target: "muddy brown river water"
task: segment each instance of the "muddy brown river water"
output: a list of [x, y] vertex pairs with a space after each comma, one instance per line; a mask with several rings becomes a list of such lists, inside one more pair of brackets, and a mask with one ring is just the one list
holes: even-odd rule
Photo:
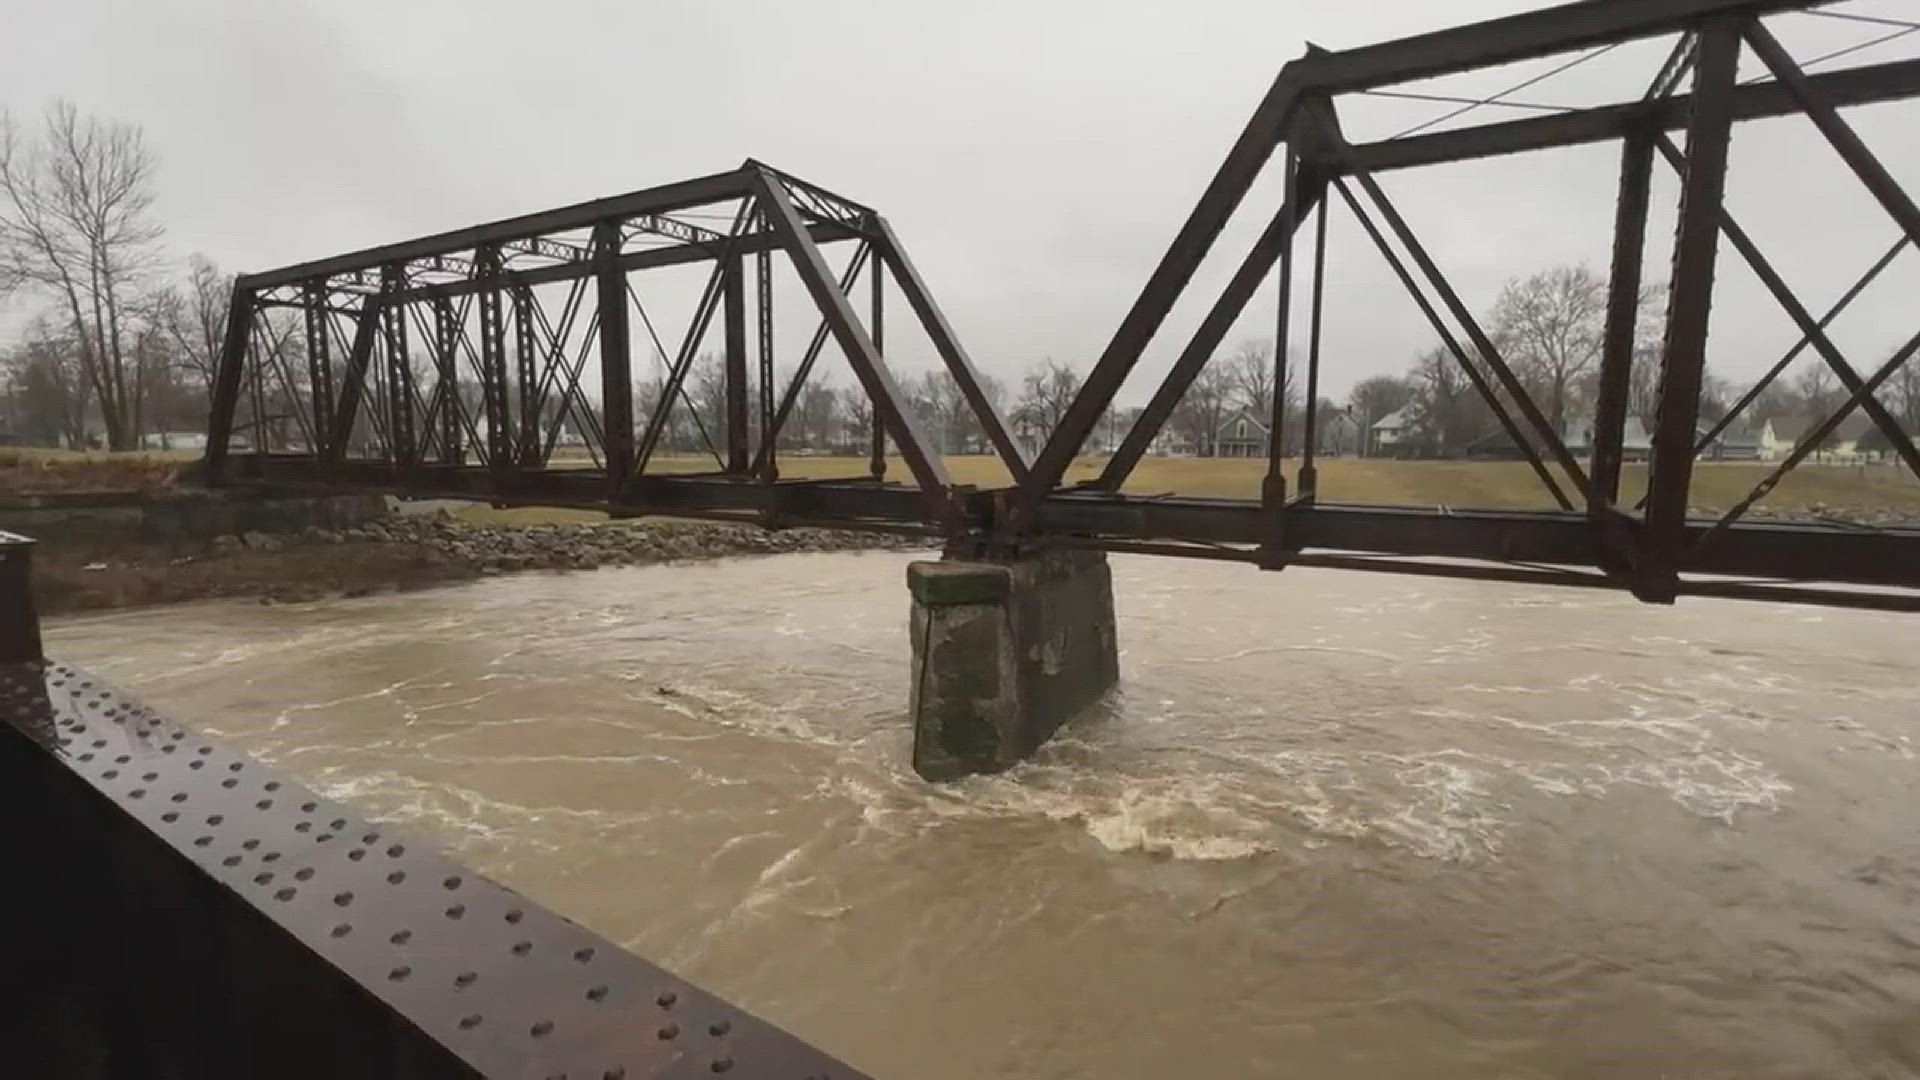
[[928, 786], [907, 768], [905, 555], [840, 553], [505, 578], [435, 591], [292, 606], [211, 603], [51, 623], [50, 650], [388, 820], [443, 843], [478, 868], [883, 1078], [1328, 1077], [1914, 1077], [1920, 1065], [1920, 617], [1704, 601], [1658, 610], [1618, 597], [1483, 584], [1117, 557], [1123, 690], [1013, 773]]

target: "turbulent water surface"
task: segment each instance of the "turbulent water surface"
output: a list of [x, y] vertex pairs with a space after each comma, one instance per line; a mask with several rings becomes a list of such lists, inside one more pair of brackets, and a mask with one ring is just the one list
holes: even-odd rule
[[1920, 1076], [1920, 678], [1920, 621], [1898, 616], [1699, 601], [1661, 610], [1609, 596], [1355, 574], [1116, 559], [1124, 688], [1023, 767], [1003, 776], [932, 787], [907, 769], [904, 555], [810, 555], [501, 579], [425, 593], [291, 606], [218, 603], [55, 623], [50, 648], [384, 818], [446, 843], [473, 865], [882, 1077], [1703, 1077]]

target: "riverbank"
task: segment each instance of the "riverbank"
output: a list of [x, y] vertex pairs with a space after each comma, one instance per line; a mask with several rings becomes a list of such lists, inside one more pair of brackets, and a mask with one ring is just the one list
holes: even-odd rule
[[793, 552], [918, 548], [927, 542], [915, 538], [827, 529], [797, 529], [769, 532], [748, 526], [686, 522], [543, 524], [523, 527], [477, 524], [437, 515], [398, 515], [343, 530], [311, 528], [295, 534], [250, 533], [215, 537], [211, 543], [136, 543], [47, 545], [35, 552], [34, 587], [42, 615], [54, 615], [219, 598], [256, 598], [264, 602], [292, 602], [422, 588], [518, 571], [560, 571]]

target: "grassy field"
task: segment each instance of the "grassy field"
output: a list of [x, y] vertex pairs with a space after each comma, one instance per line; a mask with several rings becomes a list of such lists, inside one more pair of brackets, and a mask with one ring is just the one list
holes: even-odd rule
[[[1388, 459], [1334, 458], [1318, 462], [1319, 495], [1323, 500], [1388, 505], [1443, 505], [1455, 508], [1551, 508], [1555, 503], [1526, 463], [1469, 461], [1400, 461]], [[1920, 511], [1920, 484], [1899, 465], [1829, 466], [1806, 464], [1790, 473], [1761, 505], [1781, 509], [1800, 509], [1818, 504], [1831, 508], [1889, 508]], [[1123, 490], [1140, 495], [1171, 494], [1257, 499], [1266, 463], [1242, 458], [1143, 458]], [[1701, 462], [1694, 471], [1694, 505], [1726, 508], [1741, 499], [1772, 470], [1772, 464]], [[780, 460], [782, 478], [807, 479], [866, 476], [865, 459], [833, 456], [794, 456]], [[986, 487], [1005, 486], [1010, 478], [996, 459], [986, 456], [952, 456], [945, 463], [954, 481]], [[465, 513], [479, 520], [528, 522], [595, 519], [592, 512], [524, 508], [499, 511], [476, 507]], [[712, 472], [712, 458], [657, 458], [652, 472]], [[1636, 500], [1645, 488], [1646, 466], [1629, 464], [1622, 478], [1623, 495]], [[1068, 471], [1068, 483], [1097, 477], [1106, 460], [1082, 457]], [[889, 479], [910, 480], [905, 464], [895, 457], [888, 462]], [[1290, 459], [1285, 466], [1291, 488], [1299, 462]], [[1579, 504], [1571, 484], [1562, 479], [1564, 490]]]
[[[1319, 494], [1323, 500], [1390, 505], [1443, 505], [1456, 508], [1545, 508], [1554, 504], [1528, 466], [1519, 462], [1442, 461], [1336, 458], [1319, 461]], [[173, 470], [195, 455], [188, 453], [81, 454], [38, 450], [0, 450], [0, 492], [145, 489], [165, 483]], [[1790, 473], [1763, 505], [1787, 510], [1820, 504], [1832, 508], [1890, 508], [1920, 511], [1920, 483], [1897, 464], [1839, 466], [1806, 464]], [[1124, 489], [1130, 493], [1257, 498], [1266, 464], [1244, 458], [1144, 458]], [[1700, 463], [1695, 469], [1693, 504], [1723, 508], [1739, 500], [1772, 469], [1771, 463]], [[779, 461], [783, 478], [865, 477], [868, 463], [860, 457], [795, 455]], [[954, 455], [945, 462], [955, 481], [985, 487], [1006, 486], [1010, 479], [995, 457]], [[500, 512], [476, 508], [471, 513], [492, 520], [592, 520], [600, 514], [530, 508]], [[651, 472], [713, 472], [712, 458], [665, 457], [654, 460]], [[1105, 459], [1083, 458], [1072, 464], [1067, 482], [1090, 480], [1099, 474]], [[1645, 466], [1629, 465], [1622, 480], [1625, 496], [1636, 499], [1645, 486]], [[888, 462], [889, 479], [911, 480], [903, 462], [896, 457]], [[1299, 462], [1285, 463], [1291, 486]]]
[[[1514, 508], [1552, 506], [1552, 499], [1526, 463], [1471, 461], [1402, 461], [1387, 459], [1333, 458], [1317, 462], [1320, 498], [1331, 501], [1387, 504]], [[1920, 483], [1898, 465], [1828, 466], [1806, 464], [1793, 471], [1769, 497], [1769, 503], [1783, 507], [1822, 504], [1835, 507], [1884, 506], [1920, 509]], [[1257, 498], [1266, 466], [1263, 460], [1216, 458], [1150, 458], [1143, 458], [1123, 490], [1132, 493]], [[1700, 463], [1695, 469], [1695, 504], [1725, 506], [1740, 499], [1772, 469], [1771, 463]], [[780, 461], [783, 478], [814, 478], [866, 475], [866, 461], [849, 457], [792, 457]], [[956, 456], [945, 459], [949, 473], [957, 481], [991, 488], [1011, 482], [996, 459], [985, 456]], [[1097, 478], [1106, 459], [1078, 458], [1067, 475], [1068, 483]], [[1636, 499], [1644, 489], [1646, 467], [1629, 464], [1623, 476], [1623, 494]], [[712, 459], [660, 460], [660, 471], [701, 471], [713, 469]], [[910, 479], [903, 462], [890, 458], [889, 478]], [[1284, 466], [1291, 486], [1299, 461], [1289, 459]], [[1562, 479], [1570, 497], [1574, 488]]]

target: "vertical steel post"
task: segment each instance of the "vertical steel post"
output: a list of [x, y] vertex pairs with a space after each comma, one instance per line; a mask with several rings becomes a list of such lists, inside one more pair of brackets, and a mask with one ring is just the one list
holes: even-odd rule
[[775, 385], [773, 323], [773, 295], [771, 250], [764, 247], [756, 254], [758, 369], [760, 460], [764, 462], [761, 478], [770, 482], [778, 479], [777, 449], [775, 445], [774, 402]]
[[593, 255], [597, 280], [600, 358], [602, 385], [602, 434], [609, 499], [617, 502], [634, 467], [635, 437], [634, 433], [629, 320], [625, 274], [618, 262], [622, 241], [619, 222], [607, 222], [595, 228]]
[[487, 426], [486, 436], [488, 463], [496, 476], [503, 476], [511, 466], [513, 441], [508, 403], [508, 379], [502, 291], [506, 286], [501, 274], [501, 258], [497, 248], [487, 247], [478, 252], [477, 273], [482, 277], [482, 287], [478, 297], [481, 335], [480, 364], [481, 387]]
[[[871, 335], [876, 355], [884, 361], [884, 310], [885, 276], [882, 265], [875, 268], [871, 284]], [[883, 480], [886, 473], [886, 437], [883, 425], [879, 422], [877, 410], [869, 404], [871, 444], [869, 466], [870, 475], [877, 480]]]
[[1648, 480], [1649, 486], [1636, 595], [1653, 602], [1671, 602], [1677, 594], [1679, 562], [1684, 544], [1694, 446], [1719, 239], [1742, 16], [1720, 16], [1709, 22], [1700, 32], [1679, 219], [1677, 225], [1659, 400]]
[[[1270, 512], [1279, 508], [1285, 503], [1287, 485], [1281, 468], [1284, 454], [1287, 368], [1287, 344], [1289, 332], [1293, 271], [1293, 235], [1297, 227], [1297, 202], [1288, 198], [1281, 207], [1281, 231], [1277, 281], [1276, 334], [1273, 360], [1274, 378], [1270, 403], [1268, 469], [1263, 486], [1263, 501]], [[1285, 152], [1283, 168], [1283, 191], [1293, 192], [1299, 163], [1294, 146], [1289, 142]]]
[[[749, 471], [751, 458], [745, 318], [746, 284], [743, 255], [736, 253], [723, 256], [725, 401], [728, 473], [745, 476]], [[661, 408], [670, 407], [664, 401]]]
[[393, 264], [383, 268], [381, 308], [387, 368], [388, 435], [393, 463], [403, 474], [411, 471], [418, 462], [420, 443], [415, 431], [415, 389], [408, 340], [408, 315], [405, 305], [394, 298], [406, 287], [405, 271], [399, 264]]
[[32, 663], [43, 659], [41, 633], [31, 585], [31, 557], [34, 541], [26, 537], [0, 531], [0, 664]]
[[333, 388], [328, 307], [328, 291], [322, 282], [310, 282], [303, 290], [303, 307], [310, 381], [309, 399], [313, 421], [311, 429], [315, 443], [311, 450], [319, 459], [331, 458], [331, 421], [333, 414]]
[[243, 379], [254, 317], [254, 293], [250, 290], [236, 284], [231, 296], [227, 323], [213, 389], [205, 457], [209, 483], [218, 483], [223, 477]]
[[1636, 130], [1623, 143], [1608, 297], [1594, 420], [1588, 514], [1596, 521], [1618, 502], [1625, 431], [1638, 319], [1654, 142], [1650, 133]]
[[[260, 353], [258, 340], [249, 340], [252, 362], [249, 366], [249, 391], [252, 414], [253, 440], [253, 456], [257, 459], [263, 458], [267, 452], [269, 423], [265, 398], [265, 377], [266, 359]], [[272, 332], [270, 324], [265, 331]]]
[[544, 463], [541, 459], [540, 358], [535, 309], [536, 300], [529, 285], [516, 283], [511, 290], [515, 329], [516, 373], [516, 405], [518, 412], [518, 443], [514, 456], [517, 467], [524, 470], [539, 469]]
[[440, 405], [440, 439], [441, 461], [449, 465], [461, 465], [465, 457], [459, 390], [458, 353], [463, 330], [452, 301], [444, 296], [434, 298], [431, 303], [435, 319], [435, 356], [438, 375], [437, 397]]
[[1319, 376], [1320, 370], [1328, 206], [1322, 198], [1317, 211], [1314, 244], [1314, 278], [1312, 287], [1308, 351], [1308, 372], [1304, 403], [1303, 457], [1296, 481], [1300, 494], [1310, 499], [1317, 493], [1317, 471], [1314, 461], [1317, 440]]

